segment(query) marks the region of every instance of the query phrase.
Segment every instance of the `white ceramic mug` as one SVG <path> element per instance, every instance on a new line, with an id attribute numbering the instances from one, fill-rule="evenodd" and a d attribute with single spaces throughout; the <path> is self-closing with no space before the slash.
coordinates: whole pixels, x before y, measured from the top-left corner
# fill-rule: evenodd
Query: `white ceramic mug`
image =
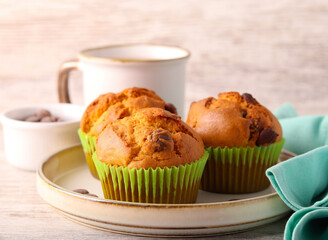
<path id="1" fill-rule="evenodd" d="M 176 106 L 179 114 L 184 114 L 184 108 L 185 70 L 187 60 L 190 55 L 189 51 L 178 47 L 148 44 L 129 44 L 125 45 L 116 45 L 98 48 L 84 50 L 79 53 L 77 60 L 68 61 L 63 64 L 60 69 L 58 79 L 58 92 L 60 102 L 70 102 L 68 87 L 69 72 L 74 69 L 82 70 L 83 75 L 84 103 L 87 105 L 101 94 L 108 92 L 118 92 L 131 87 L 144 87 L 155 91 L 164 101 L 172 103 Z"/>

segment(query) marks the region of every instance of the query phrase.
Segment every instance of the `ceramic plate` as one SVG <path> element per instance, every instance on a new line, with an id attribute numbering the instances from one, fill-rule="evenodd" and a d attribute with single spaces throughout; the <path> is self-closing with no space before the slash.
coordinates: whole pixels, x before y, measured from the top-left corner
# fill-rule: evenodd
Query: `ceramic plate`
<path id="1" fill-rule="evenodd" d="M 224 234 L 242 231 L 276 221 L 289 213 L 289 209 L 271 187 L 259 192 L 251 194 L 215 194 L 199 190 L 199 195 L 195 204 L 149 204 L 133 203 L 103 199 L 102 191 L 100 182 L 92 177 L 86 164 L 83 151 L 81 146 L 77 146 L 62 151 L 50 157 L 38 170 L 37 185 L 40 196 L 52 206 L 71 219 L 87 225 L 107 230 L 139 235 L 174 236 L 190 236 Z M 98 195 L 99 198 L 76 193 L 72 190 L 81 188 L 86 189 L 91 193 Z M 283 151 L 279 160 L 284 160 L 293 156 L 290 152 Z"/>

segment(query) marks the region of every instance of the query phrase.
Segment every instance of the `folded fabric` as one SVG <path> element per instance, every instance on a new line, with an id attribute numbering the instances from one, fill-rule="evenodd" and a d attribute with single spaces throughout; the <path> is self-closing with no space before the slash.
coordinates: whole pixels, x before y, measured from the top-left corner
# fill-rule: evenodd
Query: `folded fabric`
<path id="1" fill-rule="evenodd" d="M 320 116 L 302 116 L 298 117 L 294 108 L 294 107 L 289 104 L 285 104 L 280 108 L 275 111 L 275 114 L 278 118 L 280 122 L 283 129 L 283 135 L 286 140 L 284 146 L 284 148 L 297 154 L 301 154 L 322 146 L 328 145 L 328 116 L 324 115 Z"/>
<path id="2" fill-rule="evenodd" d="M 296 211 L 306 207 L 311 207 L 328 206 L 328 146 L 323 146 L 325 147 L 318 148 L 309 152 L 298 156 L 269 168 L 266 173 L 272 185 L 282 199 L 292 210 Z"/>
<path id="3" fill-rule="evenodd" d="M 291 104 L 287 103 L 281 106 L 277 109 L 275 110 L 274 115 L 280 120 L 286 118 L 297 117 L 298 115 L 295 109 Z"/>
<path id="4" fill-rule="evenodd" d="M 284 148 L 297 154 L 298 156 L 276 165 L 268 169 L 266 173 L 271 183 L 281 198 L 292 210 L 296 211 L 287 222 L 284 236 L 286 240 L 293 239 L 297 240 L 302 239 L 328 239 L 328 139 L 328 116 L 306 116 L 298 117 L 296 111 L 290 104 L 285 104 L 274 113 L 278 117 L 283 129 L 283 135 L 286 140 Z"/>
<path id="5" fill-rule="evenodd" d="M 328 240 L 328 208 L 306 208 L 296 212 L 291 216 L 286 225 L 286 229 L 284 235 L 284 239 L 311 240 Z"/>

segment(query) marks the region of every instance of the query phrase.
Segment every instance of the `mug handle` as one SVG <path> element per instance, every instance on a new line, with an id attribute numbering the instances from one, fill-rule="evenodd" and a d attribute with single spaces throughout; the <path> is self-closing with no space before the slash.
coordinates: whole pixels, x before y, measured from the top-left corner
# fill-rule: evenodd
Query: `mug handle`
<path id="1" fill-rule="evenodd" d="M 69 77 L 69 73 L 73 70 L 77 70 L 79 61 L 78 59 L 73 59 L 75 60 L 70 60 L 63 63 L 61 65 L 59 69 L 58 78 L 58 82 L 57 80 L 58 86 L 58 92 L 59 102 L 62 103 L 71 103 L 69 93 L 68 85 Z"/>

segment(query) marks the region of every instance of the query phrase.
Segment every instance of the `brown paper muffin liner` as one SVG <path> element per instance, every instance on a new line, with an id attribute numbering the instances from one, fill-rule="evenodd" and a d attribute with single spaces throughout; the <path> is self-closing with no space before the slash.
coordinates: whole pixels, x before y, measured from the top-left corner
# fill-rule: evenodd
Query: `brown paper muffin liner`
<path id="1" fill-rule="evenodd" d="M 96 154 L 93 154 L 93 159 L 96 166 L 101 183 L 105 199 L 109 199 L 133 202 L 152 203 L 195 203 L 197 196 L 201 177 L 209 155 L 207 151 L 205 151 L 203 157 L 192 163 L 173 167 L 141 169 L 115 166 L 108 165 L 98 160 Z"/>
<path id="2" fill-rule="evenodd" d="M 201 189 L 210 192 L 235 194 L 256 192 L 264 189 L 268 187 L 270 183 L 265 174 L 266 169 L 274 165 L 278 162 L 279 156 L 284 143 L 284 138 L 281 141 L 267 146 L 244 147 L 222 148 L 218 147 L 216 148 L 210 147 L 206 148 L 209 153 L 209 158 L 204 170 L 204 171 L 201 181 Z"/>
<path id="3" fill-rule="evenodd" d="M 96 137 L 90 136 L 82 131 L 80 128 L 78 131 L 78 134 L 80 138 L 84 152 L 87 163 L 89 167 L 89 169 L 91 173 L 94 178 L 99 179 L 97 171 L 93 161 L 92 156 L 95 151 Z"/>

